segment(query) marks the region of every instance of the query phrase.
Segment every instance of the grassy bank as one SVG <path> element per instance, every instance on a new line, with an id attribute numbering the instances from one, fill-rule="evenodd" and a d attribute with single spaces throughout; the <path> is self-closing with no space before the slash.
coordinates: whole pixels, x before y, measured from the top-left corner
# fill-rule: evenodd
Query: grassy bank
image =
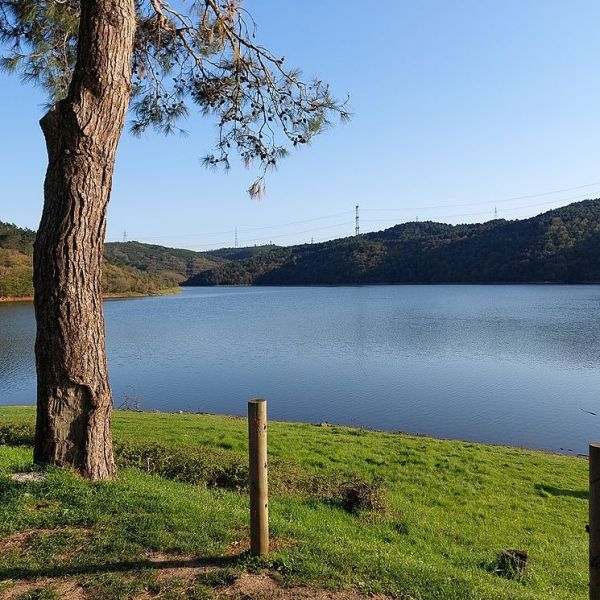
<path id="1" fill-rule="evenodd" d="M 586 514 L 587 461 L 581 459 L 522 450 L 339 427 L 318 427 L 306 424 L 271 423 L 269 443 L 273 492 L 270 507 L 274 553 L 266 560 L 248 557 L 247 499 L 245 489 L 246 423 L 241 419 L 203 415 L 115 413 L 114 428 L 118 460 L 122 466 L 117 481 L 91 485 L 64 471 L 49 469 L 45 481 L 18 483 L 9 478 L 11 471 L 31 469 L 32 408 L 0 406 L 0 502 L 0 584 L 4 597 L 43 598 L 206 598 L 226 597 L 353 598 L 377 593 L 396 598 L 498 600 L 584 599 L 587 593 Z M 524 577 L 508 571 L 499 557 L 505 549 L 527 550 L 531 561 Z M 327 590 L 343 590 L 336 597 Z"/>

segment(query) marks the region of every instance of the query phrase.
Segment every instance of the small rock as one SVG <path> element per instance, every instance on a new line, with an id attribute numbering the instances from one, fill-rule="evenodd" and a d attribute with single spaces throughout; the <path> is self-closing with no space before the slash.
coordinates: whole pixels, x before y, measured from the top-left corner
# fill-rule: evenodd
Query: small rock
<path id="1" fill-rule="evenodd" d="M 20 483 L 33 482 L 40 482 L 46 480 L 46 474 L 38 472 L 19 472 L 11 474 L 11 479 L 15 481 Z"/>

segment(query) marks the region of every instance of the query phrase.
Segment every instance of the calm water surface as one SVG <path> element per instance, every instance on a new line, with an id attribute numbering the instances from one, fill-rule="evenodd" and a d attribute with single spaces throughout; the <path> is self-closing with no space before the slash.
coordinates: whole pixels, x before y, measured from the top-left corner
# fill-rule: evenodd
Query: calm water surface
<path id="1" fill-rule="evenodd" d="M 572 452 L 586 452 L 587 441 L 600 438 L 600 286 L 368 286 L 364 287 L 297 288 L 189 288 L 175 296 L 105 302 L 107 341 L 112 385 L 117 406 L 127 399 L 141 401 L 141 408 L 244 414 L 246 399 L 259 395 L 268 399 L 271 419 L 338 423 Z M 33 354 L 34 322 L 32 306 L 27 304 L 0 304 L 0 404 L 34 403 L 35 375 Z"/>

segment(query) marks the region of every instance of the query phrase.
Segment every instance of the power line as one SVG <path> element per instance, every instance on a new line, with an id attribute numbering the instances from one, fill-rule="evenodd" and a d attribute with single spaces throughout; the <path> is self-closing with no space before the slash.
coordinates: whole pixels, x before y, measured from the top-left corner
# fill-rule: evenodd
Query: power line
<path id="1" fill-rule="evenodd" d="M 249 228 L 239 229 L 239 233 L 246 233 L 263 230 L 281 228 L 293 225 L 301 224 L 329 219 L 336 217 L 353 214 L 350 210 L 304 220 L 299 220 L 281 224 Z M 229 231 L 207 232 L 200 232 L 185 234 L 166 234 L 155 236 L 139 235 L 140 238 L 148 239 L 152 240 L 157 239 L 165 239 L 177 237 L 204 237 L 212 235 L 230 235 L 230 229 Z"/>
<path id="2" fill-rule="evenodd" d="M 528 208 L 532 208 L 566 202 L 574 200 L 580 200 L 585 199 L 589 196 L 586 194 L 580 194 L 580 195 L 543 202 L 525 205 L 510 207 L 510 211 L 519 211 Z M 434 221 L 432 220 L 451 219 L 461 217 L 486 216 L 489 215 L 489 211 L 484 212 L 451 214 L 430 216 L 427 220 Z M 374 219 L 368 219 L 363 222 L 388 222 L 395 217 L 388 217 L 390 218 Z"/>
<path id="3" fill-rule="evenodd" d="M 567 188 L 534 194 L 519 196 L 497 200 L 483 201 L 467 203 L 438 205 L 391 208 L 368 208 L 363 210 L 370 211 L 388 211 L 393 212 L 393 211 L 434 209 L 445 208 L 455 208 L 471 206 L 489 205 L 491 204 L 496 205 L 508 202 L 525 199 L 540 197 L 564 192 L 587 188 L 600 185 L 600 182 L 593 183 Z M 588 197 L 588 194 L 583 195 Z"/>
<path id="4" fill-rule="evenodd" d="M 245 232 L 255 231 L 260 230 L 278 228 L 298 224 L 302 224 L 332 218 L 351 214 L 351 211 L 345 211 L 337 213 L 328 215 L 327 216 L 317 217 L 309 219 L 291 222 L 285 224 L 256 227 L 253 228 L 240 230 L 240 231 Z"/>
<path id="5" fill-rule="evenodd" d="M 250 239 L 244 239 L 244 244 L 252 244 L 258 242 L 268 243 L 271 244 L 273 239 L 277 239 L 285 237 L 298 236 L 308 233 L 339 227 L 340 228 L 346 228 L 349 223 L 346 222 L 300 231 L 297 231 L 275 235 L 269 236 L 268 238 L 262 237 Z M 216 248 L 221 248 L 228 247 L 229 242 L 225 241 L 223 242 L 216 242 L 204 244 L 198 244 L 194 246 L 197 248 L 209 249 Z"/>
<path id="6" fill-rule="evenodd" d="M 330 225 L 311 229 L 302 231 L 286 233 L 273 236 L 269 236 L 269 239 L 275 239 L 283 237 L 288 237 L 294 235 L 301 235 L 307 233 L 329 229 L 337 227 L 347 227 L 347 223 L 337 223 L 339 224 Z M 256 239 L 245 240 L 248 242 L 254 242 L 266 239 L 264 238 L 254 238 Z"/>
<path id="7" fill-rule="evenodd" d="M 353 211 L 344 211 L 332 214 L 289 222 L 277 225 L 264 226 L 242 229 L 235 227 L 234 238 L 234 246 L 238 248 L 239 242 L 238 232 L 245 232 L 260 231 L 278 228 L 283 228 L 297 224 L 312 223 L 340 216 L 348 216 L 354 212 L 355 228 L 355 235 L 360 235 L 360 220 L 359 207 L 358 203 Z M 511 207 L 504 209 L 515 212 L 525 209 L 553 204 L 555 205 L 579 199 L 590 198 L 589 192 L 583 194 L 536 203 Z M 348 222 L 338 223 L 299 231 L 293 231 L 274 235 L 268 234 L 270 240 L 296 236 L 339 227 L 347 227 Z M 525 198 L 535 198 L 570 190 L 578 190 L 591 187 L 600 184 L 599 182 L 536 194 L 517 196 L 498 201 L 498 203 L 512 201 Z M 228 232 L 215 232 L 211 234 L 199 232 L 192 234 L 178 234 L 158 236 L 143 236 L 143 239 L 155 239 L 159 237 L 165 238 L 196 237 L 205 237 L 209 235 L 217 235 L 232 234 Z M 491 213 L 485 212 L 450 214 L 442 216 L 426 217 L 426 220 L 442 220 L 463 217 L 486 216 Z M 482 206 L 489 205 L 489 201 L 481 203 L 470 203 L 451 205 L 440 205 L 427 207 L 419 206 L 419 210 L 429 208 L 444 208 L 466 206 Z M 216 241 L 193 246 L 200 248 L 217 248 L 226 247 L 229 242 Z M 362 223 L 389 222 L 397 217 L 390 216 L 389 218 L 373 219 L 368 219 Z M 250 239 L 244 239 L 244 244 L 252 244 L 256 242 L 264 242 L 264 236 Z M 398 208 L 394 209 L 362 209 L 369 211 L 402 211 L 411 210 L 408 208 Z M 494 218 L 498 218 L 498 207 L 494 204 Z M 123 241 L 127 241 L 127 232 L 123 233 Z M 419 222 L 419 215 L 415 218 Z M 311 236 L 311 242 L 315 237 Z"/>

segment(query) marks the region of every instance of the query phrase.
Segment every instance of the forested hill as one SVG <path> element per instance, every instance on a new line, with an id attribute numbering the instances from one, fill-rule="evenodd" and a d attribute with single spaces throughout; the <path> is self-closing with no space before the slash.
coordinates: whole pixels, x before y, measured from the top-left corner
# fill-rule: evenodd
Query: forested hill
<path id="1" fill-rule="evenodd" d="M 130 242 L 117 242 L 107 243 L 105 247 L 105 259 L 117 265 L 132 267 L 151 274 L 157 275 L 168 276 L 180 283 L 184 282 L 197 273 L 208 270 L 229 262 L 243 260 L 269 251 L 278 247 L 273 245 L 257 246 L 234 248 L 224 248 L 202 252 L 183 249 L 178 249 L 132 241 Z"/>
<path id="2" fill-rule="evenodd" d="M 187 281 L 187 285 L 285 284 L 290 285 L 392 283 L 417 283 L 596 282 L 600 282 L 600 199 L 579 202 L 523 220 L 495 220 L 480 224 L 451 225 L 433 222 L 414 222 L 398 225 L 382 231 L 322 243 L 270 249 L 244 260 L 225 263 L 199 273 Z"/>
<path id="3" fill-rule="evenodd" d="M 131 241 L 131 242 L 106 243 L 103 282 L 104 292 L 108 294 L 150 294 L 159 293 L 178 286 L 196 274 L 216 267 L 229 261 L 242 260 L 273 248 L 275 246 L 256 246 L 245 248 L 226 248 L 204 253 L 183 249 L 177 249 Z M 32 257 L 35 232 L 18 226 L 0 221 L 0 297 L 24 297 L 33 295 L 32 272 Z"/>
<path id="4" fill-rule="evenodd" d="M 105 244 L 105 259 L 118 266 L 134 268 L 151 275 L 166 276 L 179 284 L 185 281 L 193 275 L 197 273 L 217 266 L 223 262 L 221 258 L 189 250 L 177 249 L 131 241 L 132 242 L 114 242 Z"/>
<path id="5" fill-rule="evenodd" d="M 600 198 L 576 203 L 524 220 L 495 220 L 480 224 L 451 225 L 433 222 L 414 222 L 398 225 L 382 231 L 316 244 L 282 247 L 270 245 L 245 248 L 227 248 L 203 253 L 135 242 L 106 244 L 103 286 L 106 293 L 127 294 L 131 293 L 154 294 L 177 285 L 280 285 L 408 283 L 600 282 Z M 35 232 L 0 222 L 0 297 L 32 295 L 32 246 Z"/>
<path id="6" fill-rule="evenodd" d="M 35 232 L 28 229 L 22 229 L 12 224 L 0 222 L 0 298 L 5 297 L 14 298 L 31 296 L 33 292 L 32 273 L 32 257 Z M 103 282 L 103 289 L 106 294 L 151 294 L 160 293 L 176 287 L 181 280 L 186 278 L 173 276 L 168 273 L 149 273 L 127 265 L 118 265 L 110 261 L 104 263 Z"/>

